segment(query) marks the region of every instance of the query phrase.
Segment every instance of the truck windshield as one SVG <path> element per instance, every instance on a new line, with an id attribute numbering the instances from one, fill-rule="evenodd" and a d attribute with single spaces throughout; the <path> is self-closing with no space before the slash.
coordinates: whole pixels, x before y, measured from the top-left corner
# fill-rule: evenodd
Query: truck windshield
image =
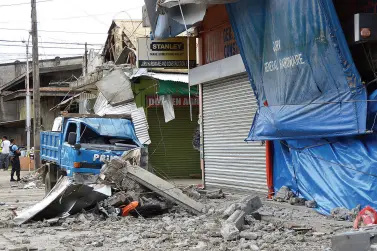
<path id="1" fill-rule="evenodd" d="M 137 145 L 132 139 L 122 138 L 116 138 L 109 136 L 102 136 L 98 134 L 89 127 L 86 125 L 81 123 L 80 128 L 80 142 L 81 144 L 102 145 L 125 146 L 137 146 Z"/>

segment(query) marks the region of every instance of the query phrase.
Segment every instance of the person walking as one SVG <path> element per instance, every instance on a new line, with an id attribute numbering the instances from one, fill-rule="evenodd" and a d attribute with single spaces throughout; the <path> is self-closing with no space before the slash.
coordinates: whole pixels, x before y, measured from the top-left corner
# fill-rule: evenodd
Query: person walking
<path id="1" fill-rule="evenodd" d="M 10 142 L 7 137 L 8 136 L 3 136 L 1 145 L 2 151 L 0 157 L 0 169 L 2 169 L 4 164 L 4 171 L 8 170 L 9 164 L 9 160 L 10 146 Z"/>
<path id="2" fill-rule="evenodd" d="M 20 164 L 20 160 L 19 158 L 21 154 L 17 145 L 15 139 L 11 139 L 10 142 L 11 144 L 9 148 L 10 149 L 10 153 L 9 153 L 12 166 L 11 174 L 11 178 L 10 180 L 11 182 L 16 181 L 14 178 L 14 174 L 16 173 L 17 179 L 17 181 L 20 181 L 20 173 L 21 169 Z"/>

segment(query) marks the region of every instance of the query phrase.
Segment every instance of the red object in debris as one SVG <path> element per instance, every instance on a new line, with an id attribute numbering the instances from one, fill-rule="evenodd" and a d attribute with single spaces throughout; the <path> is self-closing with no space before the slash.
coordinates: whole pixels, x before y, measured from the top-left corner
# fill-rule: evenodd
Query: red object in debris
<path id="1" fill-rule="evenodd" d="M 264 106 L 268 107 L 269 105 L 268 106 L 268 101 L 266 99 L 263 104 L 264 104 Z"/>
<path id="2" fill-rule="evenodd" d="M 367 206 L 362 210 L 360 211 L 354 222 L 354 229 L 358 229 L 359 227 L 359 223 L 361 218 L 364 226 L 370 226 L 376 224 L 377 224 L 377 213 L 372 207 L 368 206 Z"/>
<path id="3" fill-rule="evenodd" d="M 128 216 L 128 215 L 132 210 L 136 209 L 139 204 L 138 201 L 134 201 L 132 202 L 126 206 L 122 208 L 122 216 Z"/>
<path id="4" fill-rule="evenodd" d="M 272 199 L 273 195 L 274 195 L 273 178 L 273 145 L 272 141 L 266 141 L 266 174 L 267 178 L 268 194 L 268 199 Z"/>

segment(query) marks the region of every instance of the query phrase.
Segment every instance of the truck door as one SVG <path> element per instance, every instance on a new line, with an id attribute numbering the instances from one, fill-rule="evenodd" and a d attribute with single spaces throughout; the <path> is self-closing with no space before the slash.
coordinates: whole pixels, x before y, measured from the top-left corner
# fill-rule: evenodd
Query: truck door
<path id="1" fill-rule="evenodd" d="M 63 136 L 63 138 L 61 150 L 61 164 L 60 162 L 61 167 L 67 171 L 67 176 L 71 176 L 73 175 L 72 170 L 75 159 L 76 154 L 76 150 L 72 147 L 74 146 L 68 144 L 68 137 L 70 132 L 73 132 L 77 134 L 76 142 L 78 142 L 78 140 L 80 136 L 78 123 L 74 122 L 68 122 L 66 125 Z"/>

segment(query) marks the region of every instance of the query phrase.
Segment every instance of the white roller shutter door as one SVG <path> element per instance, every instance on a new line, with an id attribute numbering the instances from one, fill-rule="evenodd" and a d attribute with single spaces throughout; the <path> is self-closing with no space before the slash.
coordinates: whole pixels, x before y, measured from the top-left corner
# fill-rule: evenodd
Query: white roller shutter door
<path id="1" fill-rule="evenodd" d="M 205 183 L 206 187 L 221 187 L 227 189 L 234 189 L 238 190 L 267 192 L 266 178 L 265 155 L 265 146 L 261 146 L 261 142 L 244 142 L 247 137 L 257 108 L 257 103 L 248 79 L 246 74 L 241 74 L 235 77 L 228 78 L 224 80 L 203 84 L 203 127 L 204 149 Z"/>

